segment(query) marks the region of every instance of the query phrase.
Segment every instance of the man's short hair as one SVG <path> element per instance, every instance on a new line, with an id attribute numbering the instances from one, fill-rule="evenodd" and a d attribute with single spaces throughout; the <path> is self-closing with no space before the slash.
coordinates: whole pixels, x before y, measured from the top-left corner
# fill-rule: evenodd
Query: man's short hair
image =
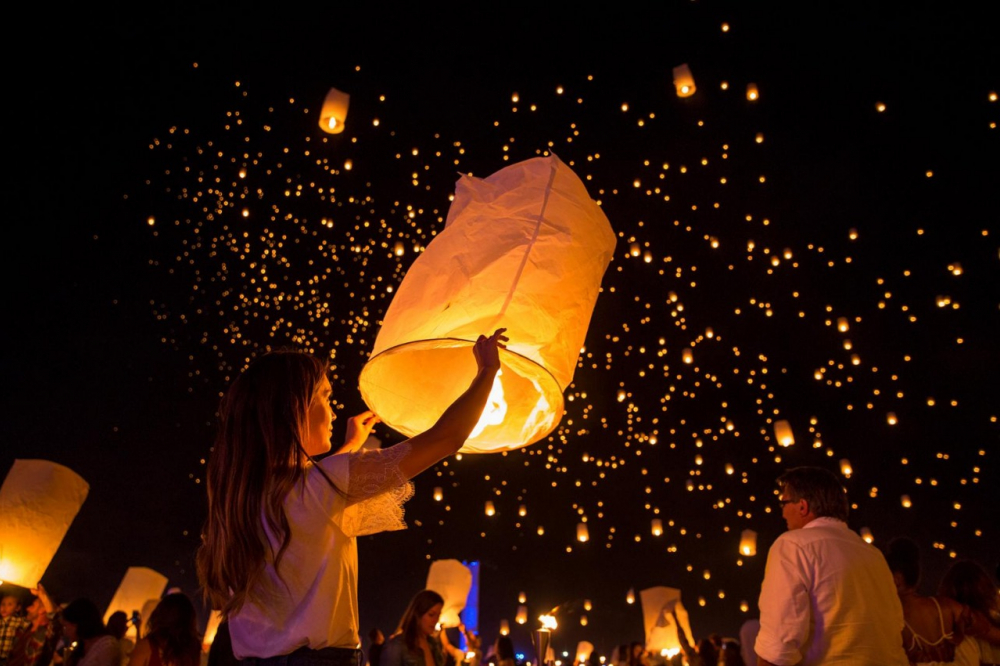
<path id="1" fill-rule="evenodd" d="M 919 548 L 916 542 L 907 537 L 897 537 L 887 545 L 884 555 L 891 572 L 901 574 L 907 586 L 916 587 L 920 579 Z"/>
<path id="2" fill-rule="evenodd" d="M 807 501 L 810 510 L 816 517 L 833 517 L 846 522 L 849 510 L 846 492 L 835 474 L 823 468 L 802 466 L 790 469 L 777 479 L 778 486 L 793 496 L 785 499 L 803 499 Z"/>

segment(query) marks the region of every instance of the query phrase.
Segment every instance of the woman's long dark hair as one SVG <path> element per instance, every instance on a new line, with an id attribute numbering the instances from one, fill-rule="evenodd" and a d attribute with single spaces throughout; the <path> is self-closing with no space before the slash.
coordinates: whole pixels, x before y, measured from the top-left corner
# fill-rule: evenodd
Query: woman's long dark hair
<path id="1" fill-rule="evenodd" d="M 965 560 L 954 563 L 945 574 L 939 586 L 938 594 L 955 600 L 966 605 L 988 617 L 992 624 L 1000 626 L 1000 600 L 997 587 L 985 569 L 975 562 Z"/>
<path id="2" fill-rule="evenodd" d="M 438 593 L 431 590 L 422 590 L 412 598 L 400 621 L 396 634 L 401 634 L 408 650 L 412 653 L 420 653 L 419 642 L 420 635 L 419 622 L 420 618 L 435 606 L 444 603 L 443 598 Z"/>
<path id="3" fill-rule="evenodd" d="M 85 653 L 85 642 L 89 639 L 104 635 L 110 635 L 96 606 L 89 598 L 79 598 L 69 603 L 63 610 L 61 614 L 63 620 L 75 624 L 77 631 L 77 645 L 71 654 L 71 663 L 78 663 Z"/>
<path id="4" fill-rule="evenodd" d="M 327 370 L 327 363 L 307 354 L 291 351 L 276 351 L 260 356 L 232 383 L 220 405 L 220 429 L 207 469 L 208 513 L 197 558 L 198 575 L 207 598 L 226 617 L 240 609 L 247 600 L 256 601 L 266 562 L 269 555 L 276 569 L 290 541 L 290 526 L 282 504 L 295 483 L 303 478 L 308 409 Z M 262 516 L 272 534 L 282 540 L 276 553 L 266 537 Z"/>
<path id="5" fill-rule="evenodd" d="M 182 593 L 173 593 L 166 596 L 161 600 L 149 617 L 146 635 L 152 649 L 161 651 L 163 664 L 170 666 L 198 666 L 200 662 L 201 638 L 197 628 L 197 615 L 190 598 Z"/>

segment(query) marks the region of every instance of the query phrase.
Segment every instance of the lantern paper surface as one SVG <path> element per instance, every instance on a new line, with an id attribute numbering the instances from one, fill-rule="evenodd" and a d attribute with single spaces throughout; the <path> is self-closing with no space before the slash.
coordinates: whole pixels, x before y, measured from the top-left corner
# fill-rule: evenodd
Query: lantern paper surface
<path id="1" fill-rule="evenodd" d="M 35 587 L 42 577 L 89 492 L 89 485 L 69 468 L 45 460 L 15 460 L 0 490 L 0 580 L 29 588 Z"/>
<path id="2" fill-rule="evenodd" d="M 466 601 L 471 589 L 473 576 L 470 570 L 458 560 L 439 560 L 432 562 L 426 584 L 426 589 L 433 590 L 443 597 L 444 603 L 439 622 L 443 627 L 457 627 L 460 623 L 459 615 L 466 605 Z"/>
<path id="3" fill-rule="evenodd" d="M 461 450 L 465 452 L 484 453 L 516 449 L 543 438 L 555 428 L 564 413 L 563 390 L 571 382 L 603 276 L 613 254 L 616 239 L 607 219 L 577 176 L 554 155 L 516 163 L 484 179 L 464 175 L 458 182 L 446 225 L 410 267 L 386 313 L 369 360 L 360 375 L 360 391 L 366 403 L 386 424 L 409 437 L 429 429 L 447 408 L 468 387 L 477 370 L 471 348 L 478 336 L 505 326 L 510 342 L 500 353 L 501 369 L 481 421 Z"/>
<path id="4" fill-rule="evenodd" d="M 207 653 L 213 643 L 223 616 L 216 610 L 212 610 L 202 639 L 203 651 Z"/>
<path id="5" fill-rule="evenodd" d="M 779 420 L 775 422 L 774 427 L 775 437 L 779 445 L 786 447 L 794 445 L 794 437 L 793 432 L 789 423 L 787 420 Z"/>
<path id="6" fill-rule="evenodd" d="M 579 641 L 576 652 L 576 661 L 581 662 L 587 662 L 594 650 L 593 644 L 587 641 Z"/>
<path id="7" fill-rule="evenodd" d="M 105 624 L 112 613 L 119 610 L 123 611 L 131 618 L 133 611 L 140 611 L 144 626 L 148 619 L 148 614 L 156 604 L 166 588 L 168 580 L 165 576 L 151 569 L 143 567 L 129 567 L 126 572 L 104 615 Z M 130 623 L 129 628 L 130 635 L 134 635 L 134 626 Z M 155 603 L 149 605 L 150 600 Z"/>
<path id="8" fill-rule="evenodd" d="M 660 586 L 641 590 L 640 595 L 644 620 L 646 643 L 646 649 L 658 655 L 663 650 L 680 650 L 680 642 L 676 625 L 671 612 L 676 611 L 678 621 L 690 641 L 692 636 L 688 615 L 681 601 L 681 593 L 679 589 Z"/>
<path id="9" fill-rule="evenodd" d="M 350 95 L 332 87 L 328 92 L 323 104 L 320 114 L 319 126 L 326 132 L 332 134 L 337 134 L 343 132 L 345 125 L 348 110 Z"/>

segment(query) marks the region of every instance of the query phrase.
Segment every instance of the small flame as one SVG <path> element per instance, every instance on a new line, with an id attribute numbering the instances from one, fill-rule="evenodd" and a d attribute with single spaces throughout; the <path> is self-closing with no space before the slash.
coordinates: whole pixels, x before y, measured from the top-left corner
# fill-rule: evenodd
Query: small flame
<path id="1" fill-rule="evenodd" d="M 328 126 L 330 129 L 334 129 L 337 125 L 337 121 L 335 117 L 330 117 L 328 121 Z"/>
<path id="2" fill-rule="evenodd" d="M 557 627 L 557 623 L 556 618 L 552 615 L 543 615 L 539 617 L 543 629 L 555 630 Z"/>

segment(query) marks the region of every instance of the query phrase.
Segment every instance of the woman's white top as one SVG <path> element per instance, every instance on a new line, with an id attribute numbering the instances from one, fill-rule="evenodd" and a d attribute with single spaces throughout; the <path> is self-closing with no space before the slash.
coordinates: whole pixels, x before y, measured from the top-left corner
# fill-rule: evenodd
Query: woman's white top
<path id="1" fill-rule="evenodd" d="M 331 456 L 317 463 L 342 492 L 338 493 L 317 469 L 311 466 L 305 470 L 304 479 L 290 491 L 283 505 L 290 527 L 291 538 L 276 570 L 269 552 L 262 582 L 255 591 L 255 600 L 246 602 L 229 620 L 234 655 L 239 659 L 250 657 L 263 658 L 287 654 L 305 645 L 313 650 L 327 647 L 356 648 L 360 646 L 357 591 L 358 569 L 356 537 L 392 530 L 404 529 L 402 504 L 412 496 L 414 490 L 399 470 L 399 464 L 411 447 L 406 442 L 392 447 Z M 275 554 L 282 544 L 264 523 L 265 531 Z"/>

